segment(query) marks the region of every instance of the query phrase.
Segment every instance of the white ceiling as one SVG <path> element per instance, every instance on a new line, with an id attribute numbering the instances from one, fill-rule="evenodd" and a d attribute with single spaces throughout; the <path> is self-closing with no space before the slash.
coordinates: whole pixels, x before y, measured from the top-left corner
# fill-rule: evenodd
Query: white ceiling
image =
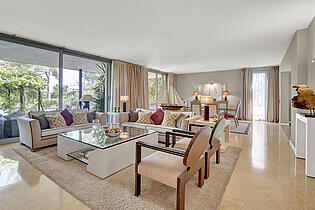
<path id="1" fill-rule="evenodd" d="M 315 14 L 315 0 L 175 0 L 85 0 L 29 0 L 25 1 L 13 0 L 1 0 L 0 15 L 0 31 L 64 47 L 110 58 L 124 60 L 167 72 L 186 73 L 221 70 L 270 65 L 278 65 L 296 30 L 307 27 Z"/>

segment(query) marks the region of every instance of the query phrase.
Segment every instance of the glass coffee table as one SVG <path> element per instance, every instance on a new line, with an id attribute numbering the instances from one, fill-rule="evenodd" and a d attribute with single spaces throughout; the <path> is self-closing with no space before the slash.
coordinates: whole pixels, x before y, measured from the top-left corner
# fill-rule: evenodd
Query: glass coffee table
<path id="1" fill-rule="evenodd" d="M 88 129 L 72 131 L 58 134 L 57 141 L 57 156 L 65 160 L 71 160 L 75 159 L 87 164 L 87 171 L 101 178 L 104 178 L 134 163 L 135 157 L 135 145 L 137 141 L 142 141 L 155 144 L 158 144 L 158 135 L 157 131 L 132 127 L 128 127 L 117 124 L 112 124 L 108 127 L 113 128 L 117 127 L 122 131 L 117 137 L 111 137 L 105 134 L 104 129 L 106 128 L 88 128 Z M 142 156 L 144 157 L 152 153 L 152 150 L 143 150 Z"/>

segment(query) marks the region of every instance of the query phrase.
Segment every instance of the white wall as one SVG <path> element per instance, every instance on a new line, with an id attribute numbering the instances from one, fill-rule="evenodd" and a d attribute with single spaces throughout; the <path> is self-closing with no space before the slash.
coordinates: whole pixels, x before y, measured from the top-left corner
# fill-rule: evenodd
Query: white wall
<path id="1" fill-rule="evenodd" d="M 291 86 L 299 84 L 306 84 L 310 86 L 314 91 L 315 85 L 315 64 L 310 61 L 315 57 L 315 17 L 310 24 L 308 28 L 297 31 L 294 36 L 281 62 L 280 67 L 280 72 L 291 71 Z M 291 107 L 291 140 L 294 145 L 295 143 L 295 124 L 296 116 L 295 118 L 297 112 L 303 112 L 305 111 Z M 290 100 L 296 93 L 295 89 L 291 88 Z M 280 107 L 280 113 L 285 114 L 286 110 L 282 110 L 282 104 Z M 280 94 L 284 91 L 280 90 Z M 282 88 L 282 83 L 280 87 Z"/>
<path id="2" fill-rule="evenodd" d="M 184 74 L 177 74 L 176 88 L 180 96 L 186 100 L 192 97 L 193 96 L 193 92 L 199 84 L 209 83 L 211 82 L 218 83 L 222 83 L 226 84 L 226 89 L 231 92 L 230 93 L 231 95 L 235 95 L 236 96 L 241 97 L 242 86 L 241 85 L 241 70 L 240 69 L 236 70 L 219 71 L 213 72 L 198 73 Z"/>
<path id="3" fill-rule="evenodd" d="M 287 72 L 280 72 L 280 123 L 289 123 L 291 120 L 291 99 L 290 101 L 291 95 L 291 72 L 289 71 L 285 71 Z"/>

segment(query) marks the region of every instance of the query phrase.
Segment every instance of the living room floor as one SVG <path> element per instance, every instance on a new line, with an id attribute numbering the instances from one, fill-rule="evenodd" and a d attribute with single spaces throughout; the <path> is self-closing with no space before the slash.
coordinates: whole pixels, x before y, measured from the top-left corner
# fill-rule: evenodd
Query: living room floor
<path id="1" fill-rule="evenodd" d="M 304 160 L 296 159 L 289 145 L 289 142 L 284 132 L 278 124 L 259 122 L 254 122 L 251 131 L 248 136 L 235 134 L 231 134 L 230 144 L 242 147 L 241 153 L 232 176 L 222 200 L 220 209 L 309 209 L 315 206 L 315 179 L 311 178 L 307 178 L 304 174 Z M 24 160 L 11 151 L 6 149 L 17 145 L 17 143 L 0 147 L 0 167 L 1 171 L 0 182 L 0 201 L 1 209 L 88 209 L 85 205 L 81 203 Z"/>

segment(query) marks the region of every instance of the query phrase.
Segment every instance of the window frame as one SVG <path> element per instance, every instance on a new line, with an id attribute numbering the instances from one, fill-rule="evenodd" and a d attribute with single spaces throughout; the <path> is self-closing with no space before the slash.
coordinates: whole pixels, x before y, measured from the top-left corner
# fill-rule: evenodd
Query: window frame
<path id="1" fill-rule="evenodd" d="M 97 61 L 104 63 L 108 63 L 107 80 L 106 90 L 105 95 L 105 99 L 104 97 L 105 103 L 104 112 L 112 111 L 113 107 L 112 108 L 113 102 L 113 95 L 110 93 L 113 93 L 112 87 L 113 83 L 112 72 L 112 66 L 113 62 L 112 59 L 107 58 L 79 51 L 69 49 L 64 47 L 60 47 L 42 42 L 37 41 L 20 37 L 13 35 L 2 33 L 0 33 L 0 40 L 13 43 L 31 47 L 42 49 L 59 53 L 59 77 L 58 81 L 59 89 L 59 110 L 62 110 L 64 108 L 63 97 L 63 73 L 64 59 L 64 55 L 69 55 Z M 79 97 L 81 92 L 82 97 L 82 83 L 81 88 L 79 83 Z M 82 81 L 82 74 L 79 74 L 79 82 Z M 38 107 L 38 111 L 40 111 L 40 107 Z M 38 95 L 40 98 L 40 91 Z"/>

